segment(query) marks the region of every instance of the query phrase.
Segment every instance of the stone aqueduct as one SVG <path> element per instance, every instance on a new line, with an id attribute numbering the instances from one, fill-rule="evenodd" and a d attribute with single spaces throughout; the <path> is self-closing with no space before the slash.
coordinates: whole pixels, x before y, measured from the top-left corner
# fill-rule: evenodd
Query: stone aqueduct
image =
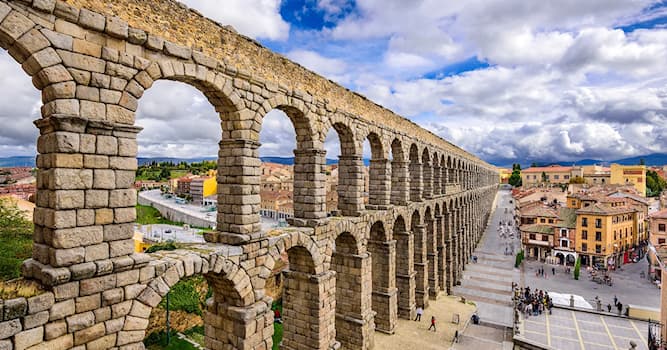
<path id="1" fill-rule="evenodd" d="M 399 318 L 413 317 L 416 305 L 426 306 L 441 293 L 451 292 L 485 226 L 496 190 L 497 176 L 495 168 L 395 114 L 319 76 L 171 0 L 0 0 L 0 44 L 22 67 L 42 94 L 42 118 L 34 123 L 40 129 L 33 257 L 23 264 L 23 276 L 40 281 L 47 291 L 35 297 L 3 300 L 0 305 L 0 349 L 142 349 L 149 313 L 181 277 L 202 273 L 214 291 L 205 311 L 206 344 L 209 349 L 271 349 L 273 317 L 264 287 L 277 259 L 286 254 L 290 262 L 284 285 L 284 349 L 372 349 L 374 331 L 393 333 Z M 135 111 L 143 92 L 159 79 L 180 81 L 201 90 L 220 115 L 218 232 L 206 235 L 207 243 L 193 249 L 149 255 L 132 253 L 136 195 L 133 185 L 137 153 Z M 264 115 L 274 108 L 286 112 L 296 131 L 294 200 L 295 219 L 282 235 L 268 238 L 259 228 L 259 180 L 258 137 Z M 330 128 L 336 129 L 341 141 L 339 180 L 339 217 L 326 218 L 323 140 Z M 372 151 L 369 205 L 362 205 L 362 142 L 368 138 Z"/>

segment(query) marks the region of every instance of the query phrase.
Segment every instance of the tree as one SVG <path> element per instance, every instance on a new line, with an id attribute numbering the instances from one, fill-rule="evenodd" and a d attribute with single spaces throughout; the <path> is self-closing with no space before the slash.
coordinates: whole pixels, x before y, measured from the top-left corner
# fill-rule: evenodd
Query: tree
<path id="1" fill-rule="evenodd" d="M 647 170 L 646 175 L 646 182 L 647 196 L 650 197 L 659 196 L 666 187 L 667 189 L 667 182 L 655 171 Z"/>
<path id="2" fill-rule="evenodd" d="M 524 258 L 524 254 L 523 250 L 520 250 L 517 254 L 515 260 L 515 268 L 518 268 L 522 262 L 523 258 Z"/>
<path id="3" fill-rule="evenodd" d="M 543 171 L 541 175 L 542 182 L 547 182 L 549 181 L 547 176 L 545 172 Z"/>
<path id="4" fill-rule="evenodd" d="M 579 280 L 581 265 L 581 259 L 582 258 L 578 257 L 575 264 L 574 271 L 574 278 L 575 280 Z"/>
<path id="5" fill-rule="evenodd" d="M 16 278 L 20 276 L 20 268 L 23 261 L 31 256 L 32 250 L 32 242 L 33 226 L 31 222 L 24 218 L 24 214 L 14 203 L 7 199 L 0 199 L 0 248 L 0 280 L 4 280 Z"/>
<path id="6" fill-rule="evenodd" d="M 165 167 L 161 169 L 159 176 L 160 179 L 164 179 L 168 180 L 171 176 L 171 173 L 169 169 Z"/>
<path id="7" fill-rule="evenodd" d="M 646 165 L 645 162 L 644 158 L 640 158 L 639 163 L 639 165 Z"/>
<path id="8" fill-rule="evenodd" d="M 531 167 L 538 167 L 539 166 L 536 162 L 532 162 L 530 166 Z"/>
<path id="9" fill-rule="evenodd" d="M 519 187 L 522 186 L 522 181 L 520 173 L 520 170 L 516 169 L 514 169 L 511 175 L 508 180 L 508 184 L 509 184 L 515 187 Z"/>
<path id="10" fill-rule="evenodd" d="M 570 178 L 569 183 L 572 184 L 583 184 L 585 183 L 585 179 L 580 176 L 577 175 L 577 176 Z"/>

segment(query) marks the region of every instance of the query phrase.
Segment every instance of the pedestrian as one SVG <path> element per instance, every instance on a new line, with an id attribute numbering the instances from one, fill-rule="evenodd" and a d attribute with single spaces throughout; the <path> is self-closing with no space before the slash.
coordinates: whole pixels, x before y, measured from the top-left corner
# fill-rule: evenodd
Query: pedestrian
<path id="1" fill-rule="evenodd" d="M 282 324 L 281 314 L 278 308 L 275 308 L 274 311 L 274 323 Z"/>
<path id="2" fill-rule="evenodd" d="M 617 306 L 618 312 L 618 313 L 620 316 L 623 308 L 623 307 L 622 303 L 618 302 L 616 306 Z"/>
<path id="3" fill-rule="evenodd" d="M 416 316 L 414 321 L 421 321 L 421 317 L 423 313 L 423 308 L 421 306 L 416 309 Z"/>
<path id="4" fill-rule="evenodd" d="M 555 275 L 555 267 L 552 267 L 552 275 Z"/>
<path id="5" fill-rule="evenodd" d="M 610 304 L 608 304 L 607 307 L 609 314 L 611 311 L 612 305 Z"/>
<path id="6" fill-rule="evenodd" d="M 432 316 L 431 320 L 431 324 L 428 330 L 430 331 L 431 329 L 432 328 L 435 333 L 436 331 L 436 321 L 435 316 Z"/>
<path id="7" fill-rule="evenodd" d="M 458 343 L 459 339 L 459 334 L 458 330 L 455 330 L 454 338 L 453 341 L 454 343 Z"/>
<path id="8" fill-rule="evenodd" d="M 617 305 L 618 304 L 618 300 L 616 295 L 614 295 L 614 305 Z"/>

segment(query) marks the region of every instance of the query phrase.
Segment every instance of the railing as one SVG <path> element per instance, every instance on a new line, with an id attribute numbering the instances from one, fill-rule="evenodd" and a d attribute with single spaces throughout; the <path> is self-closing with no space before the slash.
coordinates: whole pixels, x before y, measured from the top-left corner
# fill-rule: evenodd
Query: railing
<path id="1" fill-rule="evenodd" d="M 662 339 L 662 330 L 663 326 L 660 322 L 649 320 L 648 323 L 648 336 L 647 345 L 649 350 L 662 350 L 667 348 L 667 341 L 664 339 Z"/>

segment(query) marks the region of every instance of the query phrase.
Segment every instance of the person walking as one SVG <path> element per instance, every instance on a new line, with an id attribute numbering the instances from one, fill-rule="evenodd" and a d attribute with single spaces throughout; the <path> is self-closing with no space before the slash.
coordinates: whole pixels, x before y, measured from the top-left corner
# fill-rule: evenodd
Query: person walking
<path id="1" fill-rule="evenodd" d="M 555 267 L 552 267 L 552 275 L 556 276 L 555 275 Z"/>
<path id="2" fill-rule="evenodd" d="M 618 310 L 618 314 L 621 315 L 621 314 L 623 307 L 622 303 L 618 302 L 616 305 Z"/>
<path id="3" fill-rule="evenodd" d="M 432 316 L 431 319 L 431 324 L 428 330 L 430 331 L 432 328 L 435 333 L 436 331 L 436 321 L 435 316 Z"/>
<path id="4" fill-rule="evenodd" d="M 614 305 L 617 305 L 618 304 L 618 300 L 616 295 L 614 295 Z"/>
<path id="5" fill-rule="evenodd" d="M 612 305 L 610 304 L 608 304 L 607 307 L 609 313 L 611 313 Z"/>
<path id="6" fill-rule="evenodd" d="M 416 310 L 416 316 L 414 320 L 415 321 L 421 321 L 421 317 L 423 313 L 423 309 L 422 307 L 418 307 Z"/>

